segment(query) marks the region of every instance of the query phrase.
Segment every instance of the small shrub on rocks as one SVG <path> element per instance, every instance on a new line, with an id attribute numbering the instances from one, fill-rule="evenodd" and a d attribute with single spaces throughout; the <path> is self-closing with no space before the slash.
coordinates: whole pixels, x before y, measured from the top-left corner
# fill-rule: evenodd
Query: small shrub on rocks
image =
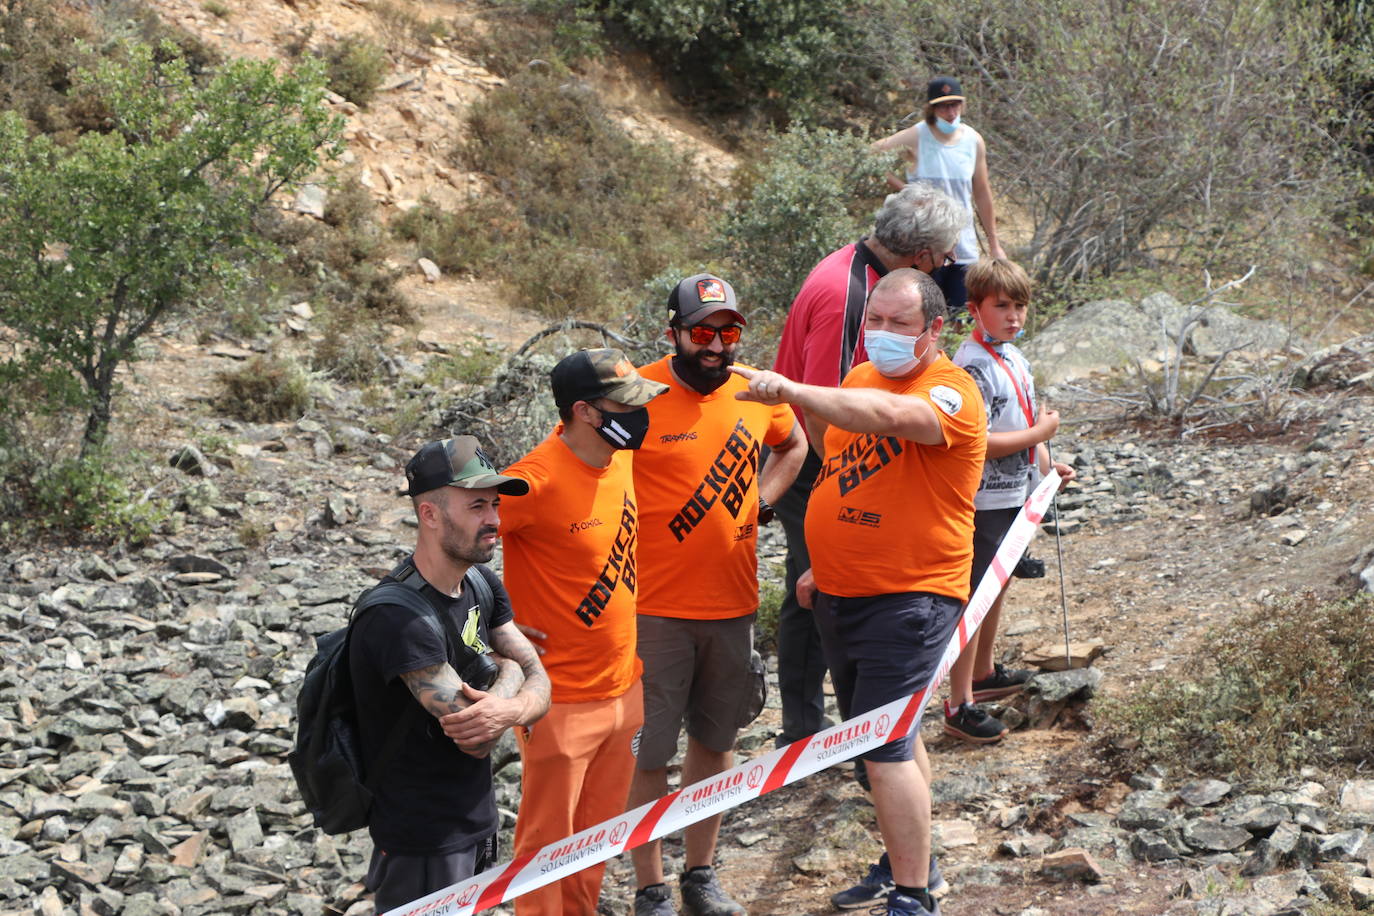
<path id="1" fill-rule="evenodd" d="M 1132 698 L 1104 703 L 1102 715 L 1111 741 L 1133 747 L 1139 763 L 1168 759 L 1200 774 L 1273 775 L 1307 765 L 1330 766 L 1374 761 L 1374 716 L 1369 715 L 1374 696 L 1374 595 L 1364 594 L 1344 600 L 1323 601 L 1309 594 L 1241 614 L 1223 629 L 1212 631 L 1176 680 L 1154 681 Z"/>
<path id="2" fill-rule="evenodd" d="M 265 422 L 298 418 L 311 404 L 310 380 L 305 370 L 293 361 L 270 355 L 259 355 L 247 361 L 240 368 L 219 373 L 217 377 L 222 389 L 218 404 L 225 412 L 239 419 L 251 422 Z"/>
<path id="3" fill-rule="evenodd" d="M 91 542 L 140 544 L 146 542 L 167 515 L 164 502 L 145 497 L 130 483 L 134 470 L 143 463 L 135 457 L 119 460 L 100 449 L 83 457 L 52 461 L 38 455 L 8 456 L 0 470 L 4 493 L 0 503 L 5 521 L 0 522 L 0 544 L 17 537 L 26 540 L 42 535 Z"/>
<path id="4" fill-rule="evenodd" d="M 348 36 L 334 43 L 327 48 L 324 55 L 327 66 L 328 84 L 330 89 L 357 105 L 364 108 L 371 102 L 390 66 L 385 50 L 370 40 L 359 36 Z"/>

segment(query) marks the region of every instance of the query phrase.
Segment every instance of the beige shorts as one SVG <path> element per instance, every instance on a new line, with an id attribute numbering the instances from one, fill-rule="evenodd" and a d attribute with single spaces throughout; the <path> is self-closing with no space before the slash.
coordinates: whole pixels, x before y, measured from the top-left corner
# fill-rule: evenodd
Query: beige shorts
<path id="1" fill-rule="evenodd" d="M 644 708 L 645 723 L 635 742 L 636 766 L 643 771 L 665 767 L 676 753 L 678 740 L 685 719 L 688 736 L 714 752 L 730 751 L 753 692 L 750 665 L 754 613 L 724 620 L 696 620 L 639 615 L 638 620 L 638 654 L 643 662 Z"/>

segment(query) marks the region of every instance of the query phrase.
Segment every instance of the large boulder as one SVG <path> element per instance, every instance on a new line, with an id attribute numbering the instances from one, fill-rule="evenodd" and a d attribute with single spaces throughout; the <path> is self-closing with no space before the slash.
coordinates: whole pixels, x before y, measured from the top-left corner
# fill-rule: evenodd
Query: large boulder
<path id="1" fill-rule="evenodd" d="M 1136 303 L 1119 300 L 1099 300 L 1083 304 L 1045 328 L 1023 347 L 1043 384 L 1051 384 L 1130 367 L 1137 363 L 1160 362 L 1175 352 L 1178 334 L 1191 317 L 1199 319 L 1188 328 L 1183 348 L 1184 354 L 1213 359 L 1230 348 L 1252 353 L 1280 352 L 1298 344 L 1288 328 L 1276 322 L 1258 321 L 1240 316 L 1221 305 L 1187 308 L 1166 292 L 1157 292 Z"/>

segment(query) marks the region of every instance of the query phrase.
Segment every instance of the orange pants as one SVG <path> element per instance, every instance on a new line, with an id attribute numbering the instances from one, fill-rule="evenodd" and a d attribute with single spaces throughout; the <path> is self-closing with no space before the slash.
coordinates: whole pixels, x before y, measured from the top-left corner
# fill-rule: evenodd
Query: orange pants
<path id="1" fill-rule="evenodd" d="M 642 684 L 638 679 L 622 696 L 606 700 L 551 705 L 548 713 L 529 731 L 515 730 L 522 755 L 522 793 L 515 831 L 515 853 L 517 857 L 624 812 L 634 766 L 631 741 L 643 722 Z M 596 912 L 605 863 L 599 864 L 516 898 L 516 916 L 587 916 Z"/>

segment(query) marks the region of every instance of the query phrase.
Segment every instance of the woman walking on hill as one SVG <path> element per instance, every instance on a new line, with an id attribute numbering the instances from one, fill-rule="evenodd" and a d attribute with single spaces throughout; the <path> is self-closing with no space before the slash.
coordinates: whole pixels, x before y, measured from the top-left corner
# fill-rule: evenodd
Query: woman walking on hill
<path id="1" fill-rule="evenodd" d="M 888 175 L 888 183 L 898 191 L 908 182 L 920 180 L 933 182 L 971 211 L 970 220 L 963 230 L 950 258 L 930 264 L 928 271 L 944 293 L 951 319 L 960 320 L 965 314 L 966 293 L 964 281 L 967 266 L 979 258 L 978 241 L 972 218 L 974 212 L 982 224 L 991 258 L 1005 258 L 1005 253 L 999 243 L 983 138 L 970 126 L 960 122 L 965 99 L 958 79 L 947 76 L 937 76 L 928 82 L 924 120 L 873 144 L 874 150 L 899 152 L 910 162 L 905 178 L 895 173 Z"/>

